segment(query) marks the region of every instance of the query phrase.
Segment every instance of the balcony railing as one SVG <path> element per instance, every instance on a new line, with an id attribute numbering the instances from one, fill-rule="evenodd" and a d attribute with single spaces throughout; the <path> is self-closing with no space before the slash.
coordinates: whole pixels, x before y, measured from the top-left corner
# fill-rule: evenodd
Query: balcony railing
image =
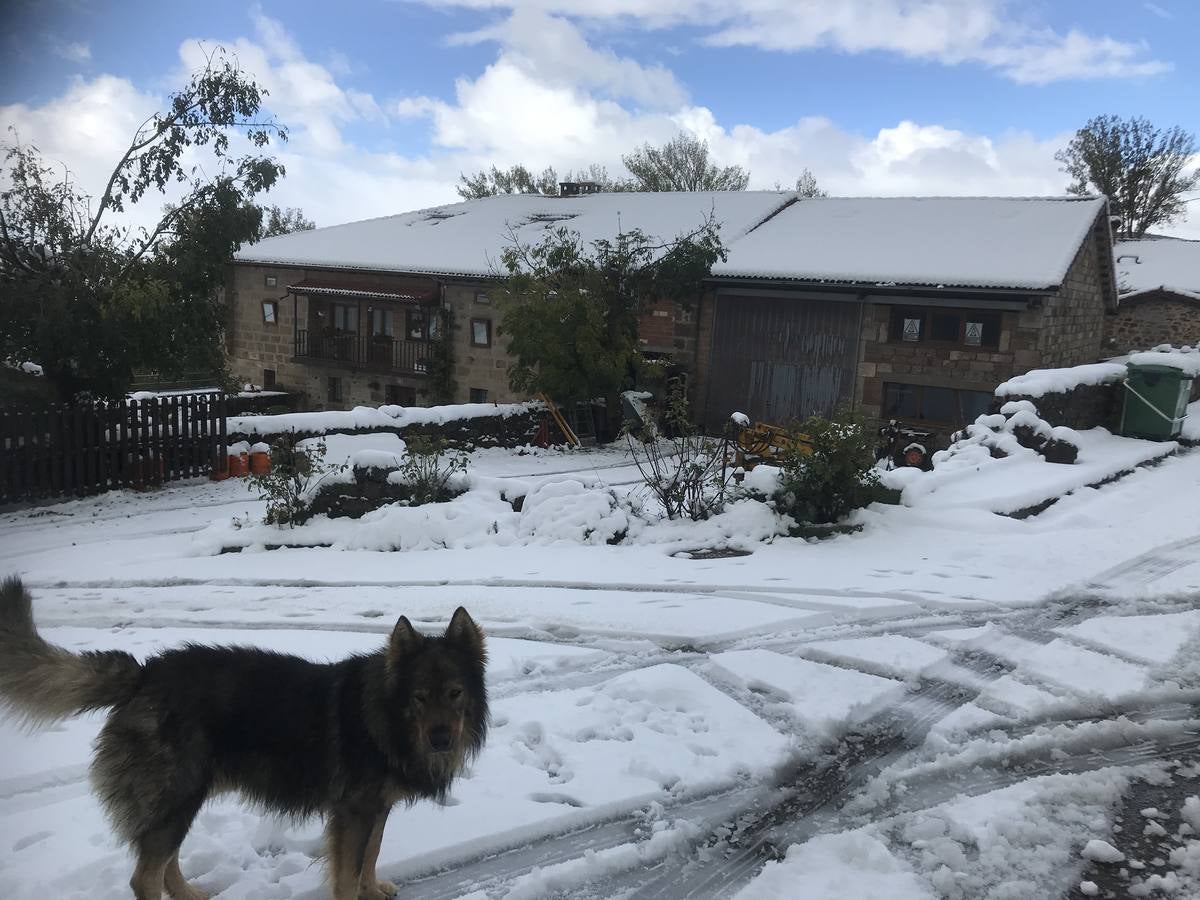
<path id="1" fill-rule="evenodd" d="M 353 334 L 322 334 L 300 329 L 295 335 L 295 357 L 339 363 L 348 367 L 376 369 L 415 375 L 427 374 L 433 347 L 431 342 L 398 340 L 388 336 L 379 335 L 369 336 Z"/>

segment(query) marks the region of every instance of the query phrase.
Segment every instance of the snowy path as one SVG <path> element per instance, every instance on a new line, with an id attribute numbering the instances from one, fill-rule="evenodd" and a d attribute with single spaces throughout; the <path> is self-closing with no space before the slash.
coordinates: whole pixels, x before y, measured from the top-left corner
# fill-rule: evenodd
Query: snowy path
<path id="1" fill-rule="evenodd" d="M 37 617 L 51 638 L 73 648 L 123 647 L 141 656 L 186 640 L 250 643 L 328 659 L 379 645 L 400 611 L 427 628 L 442 627 L 454 606 L 465 603 L 490 634 L 496 719 L 486 752 L 445 809 L 426 805 L 398 813 L 385 838 L 380 871 L 420 897 L 728 897 L 791 847 L 866 847 L 932 886 L 940 883 L 928 849 L 967 886 L 994 879 L 989 833 L 971 834 L 969 798 L 982 798 L 1015 829 L 1054 797 L 1100 824 L 1108 791 L 1161 765 L 1200 761 L 1200 534 L 1190 512 L 1200 498 L 1200 454 L 1188 454 L 1099 490 L 1082 490 L 1033 520 L 1017 522 L 975 510 L 875 509 L 863 515 L 864 532 L 816 544 L 780 539 L 746 557 L 694 560 L 674 556 L 675 547 L 552 545 L 397 553 L 306 549 L 210 556 L 197 552 L 192 536 L 214 519 L 257 515 L 261 507 L 237 484 L 194 483 L 146 495 L 119 494 L 0 516 L 0 571 L 19 571 L 34 589 Z M 125 897 L 129 859 L 112 839 L 86 784 L 88 742 L 98 726 L 93 716 L 32 737 L 0 722 L 0 896 Z M 225 799 L 207 806 L 183 850 L 184 873 L 223 898 L 322 896 L 316 866 L 319 825 L 274 823 Z M 608 449 L 595 456 L 509 457 L 491 450 L 481 464 L 491 476 L 551 481 L 583 474 L 621 484 L 629 464 Z M 1025 895 L 1059 896 L 1078 883 L 1080 824 L 1072 819 L 1044 838 L 1045 852 L 1060 852 L 1057 881 L 1036 883 Z M 939 822 L 958 822 L 936 840 L 925 836 Z"/>

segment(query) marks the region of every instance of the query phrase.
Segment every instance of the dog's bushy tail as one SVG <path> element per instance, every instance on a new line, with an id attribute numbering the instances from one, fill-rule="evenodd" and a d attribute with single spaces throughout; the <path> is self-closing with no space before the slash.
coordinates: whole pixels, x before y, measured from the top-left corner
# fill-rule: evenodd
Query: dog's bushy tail
<path id="1" fill-rule="evenodd" d="M 17 577 L 7 577 L 0 585 L 0 704 L 31 724 L 46 724 L 88 711 L 118 705 L 133 695 L 140 683 L 142 667 L 133 656 L 122 651 L 90 651 L 77 654 L 47 642 L 37 633 L 33 622 L 31 596 Z"/>

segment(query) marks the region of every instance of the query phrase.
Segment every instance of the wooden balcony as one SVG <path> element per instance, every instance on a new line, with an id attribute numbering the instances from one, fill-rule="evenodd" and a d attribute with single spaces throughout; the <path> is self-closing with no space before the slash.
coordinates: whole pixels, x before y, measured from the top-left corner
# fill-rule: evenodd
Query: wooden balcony
<path id="1" fill-rule="evenodd" d="M 297 359 L 332 364 L 347 368 L 378 370 L 409 375 L 423 375 L 428 373 L 434 342 L 398 340 L 384 335 L 367 336 L 356 334 L 327 334 L 298 330 L 295 335 L 294 354 Z"/>

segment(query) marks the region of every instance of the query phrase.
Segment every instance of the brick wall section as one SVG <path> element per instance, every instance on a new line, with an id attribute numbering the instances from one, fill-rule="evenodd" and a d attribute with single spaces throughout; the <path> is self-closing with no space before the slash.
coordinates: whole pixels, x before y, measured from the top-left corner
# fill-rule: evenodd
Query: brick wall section
<path id="1" fill-rule="evenodd" d="M 1169 292 L 1155 291 L 1121 301 L 1118 312 L 1107 317 L 1105 348 L 1106 353 L 1121 354 L 1136 350 L 1142 350 L 1166 343 L 1195 346 L 1200 345 L 1200 299 L 1191 299 Z"/>
<path id="2" fill-rule="evenodd" d="M 655 304 L 639 319 L 638 332 L 640 346 L 643 350 L 657 352 L 670 352 L 674 349 L 675 325 L 676 319 L 681 311 L 669 301 L 660 301 Z"/>
<path id="3" fill-rule="evenodd" d="M 1105 276 L 1102 254 L 1106 252 L 1111 255 L 1111 245 L 1102 229 L 1108 228 L 1101 218 L 1079 249 L 1057 294 L 1046 299 L 1037 355 L 1016 361 L 1021 372 L 1034 368 L 1066 367 L 1094 362 L 1101 357 L 1107 308 Z"/>

